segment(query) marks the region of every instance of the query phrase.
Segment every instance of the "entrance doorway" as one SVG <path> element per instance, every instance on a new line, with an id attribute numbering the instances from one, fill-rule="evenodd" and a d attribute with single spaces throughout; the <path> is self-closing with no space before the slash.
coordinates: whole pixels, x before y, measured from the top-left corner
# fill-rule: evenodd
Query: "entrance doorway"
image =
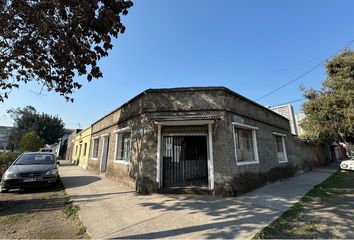
<path id="1" fill-rule="evenodd" d="M 208 158 L 207 135 L 177 135 L 169 136 L 163 135 L 162 140 L 162 179 L 163 187 L 184 187 L 188 186 L 203 187 L 208 187 Z"/>

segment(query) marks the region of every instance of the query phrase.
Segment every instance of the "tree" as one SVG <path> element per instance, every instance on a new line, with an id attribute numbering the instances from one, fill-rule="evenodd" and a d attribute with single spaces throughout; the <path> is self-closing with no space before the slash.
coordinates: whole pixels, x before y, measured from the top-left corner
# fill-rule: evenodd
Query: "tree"
<path id="1" fill-rule="evenodd" d="M 44 146 L 44 140 L 39 137 L 34 131 L 32 131 L 23 134 L 19 143 L 19 147 L 21 151 L 30 151 L 32 152 L 39 151 L 40 148 Z"/>
<path id="2" fill-rule="evenodd" d="M 64 129 L 64 124 L 62 120 L 57 116 L 53 116 L 43 113 L 38 113 L 35 108 L 31 106 L 24 107 L 26 108 L 21 108 L 11 109 L 7 111 L 10 114 L 14 121 L 14 128 L 10 136 L 10 141 L 13 143 L 18 143 L 25 132 L 34 131 L 40 138 L 44 140 L 46 144 L 52 144 L 58 142 L 58 139 L 62 137 Z"/>
<path id="3" fill-rule="evenodd" d="M 310 141 L 319 142 L 334 141 L 332 140 L 345 141 L 350 143 L 354 143 L 354 52 L 350 50 L 346 50 L 326 63 L 327 79 L 321 84 L 323 85 L 322 89 L 318 91 L 311 89 L 304 91 L 304 93 L 308 100 L 302 107 L 306 117 L 302 126 L 305 130 L 305 134 L 304 138 Z"/>
<path id="4" fill-rule="evenodd" d="M 30 81 L 36 81 L 49 91 L 57 92 L 68 100 L 74 101 L 70 96 L 75 89 L 79 89 L 82 85 L 73 79 L 75 75 L 86 75 L 88 82 L 95 78 L 102 77 L 102 73 L 96 62 L 101 58 L 109 55 L 108 51 L 113 48 L 112 37 L 117 38 L 119 34 L 124 33 L 125 27 L 121 22 L 120 16 L 128 14 L 128 9 L 134 4 L 129 0 L 94 0 L 82 1 L 60 0 L 0 0 L 0 90 L 0 102 L 5 100 L 13 88 L 18 88 L 21 82 L 26 83 Z"/>

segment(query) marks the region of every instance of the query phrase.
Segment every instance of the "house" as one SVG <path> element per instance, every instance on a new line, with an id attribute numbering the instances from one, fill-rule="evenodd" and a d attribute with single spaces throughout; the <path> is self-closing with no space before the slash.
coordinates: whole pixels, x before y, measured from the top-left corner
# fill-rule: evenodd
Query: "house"
<path id="1" fill-rule="evenodd" d="M 89 155 L 89 150 L 91 142 L 91 126 L 81 131 L 77 133 L 76 133 L 71 142 L 72 142 L 72 158 L 71 156 L 72 161 L 76 162 L 80 166 L 85 169 L 87 168 Z"/>
<path id="2" fill-rule="evenodd" d="M 224 87 L 192 87 L 190 88 L 149 89 L 141 93 L 92 124 L 90 155 L 88 161 L 88 169 L 112 178 L 120 183 L 130 186 L 138 191 L 157 191 L 168 188 L 192 188 L 206 189 L 212 191 L 223 188 L 236 176 L 245 172 L 266 172 L 276 167 L 289 165 L 299 167 L 304 166 L 310 162 L 325 161 L 324 151 L 314 146 L 305 144 L 296 138 L 292 136 L 288 119 Z"/>
<path id="3" fill-rule="evenodd" d="M 67 137 L 66 143 L 67 147 L 65 153 L 65 159 L 70 160 L 68 161 L 73 161 L 74 159 L 72 158 L 74 153 L 75 141 L 75 139 L 76 135 L 83 129 L 74 129 L 76 130 L 72 130 L 70 134 Z"/>

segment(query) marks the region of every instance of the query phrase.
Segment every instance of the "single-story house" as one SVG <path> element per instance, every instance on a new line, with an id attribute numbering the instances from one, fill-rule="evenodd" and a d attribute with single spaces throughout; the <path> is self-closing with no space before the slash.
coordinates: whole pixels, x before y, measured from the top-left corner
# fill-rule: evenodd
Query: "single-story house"
<path id="1" fill-rule="evenodd" d="M 89 126 L 89 127 L 75 134 L 75 135 L 72 141 L 73 146 L 72 153 L 72 158 L 71 156 L 72 161 L 76 162 L 79 166 L 85 169 L 86 169 L 88 164 L 89 152 L 91 141 L 91 126 Z"/>
<path id="2" fill-rule="evenodd" d="M 244 172 L 266 172 L 275 167 L 288 165 L 299 166 L 309 161 L 321 161 L 324 157 L 320 151 L 315 151 L 313 146 L 304 144 L 291 135 L 290 130 L 289 120 L 265 107 L 254 102 L 224 87 L 192 87 L 188 88 L 149 89 L 141 93 L 91 125 L 92 129 L 90 153 L 88 160 L 88 168 L 112 178 L 119 182 L 142 191 L 150 190 L 155 191 L 168 188 L 196 188 L 212 190 L 223 186 L 236 176 Z"/>

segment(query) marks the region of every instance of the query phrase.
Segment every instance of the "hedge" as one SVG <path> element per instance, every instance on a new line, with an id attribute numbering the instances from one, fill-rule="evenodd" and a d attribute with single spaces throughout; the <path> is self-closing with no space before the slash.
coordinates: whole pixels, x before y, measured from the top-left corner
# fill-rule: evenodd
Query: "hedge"
<path id="1" fill-rule="evenodd" d="M 0 153 L 0 176 L 4 175 L 3 174 L 11 163 L 22 153 L 16 152 L 11 152 L 9 153 Z"/>

